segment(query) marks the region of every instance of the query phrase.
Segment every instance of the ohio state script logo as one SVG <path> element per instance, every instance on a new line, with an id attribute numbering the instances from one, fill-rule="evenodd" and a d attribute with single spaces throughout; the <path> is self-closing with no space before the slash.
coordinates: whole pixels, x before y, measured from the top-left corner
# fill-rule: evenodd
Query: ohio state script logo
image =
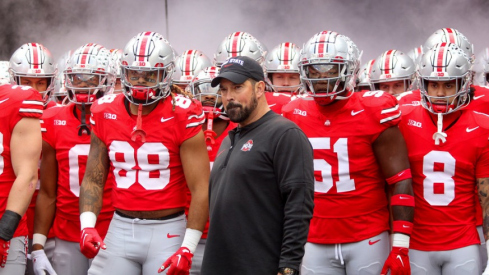
<path id="1" fill-rule="evenodd" d="M 249 140 L 242 146 L 241 151 L 245 151 L 244 152 L 250 151 L 253 146 L 253 140 L 249 139 L 251 140 Z"/>

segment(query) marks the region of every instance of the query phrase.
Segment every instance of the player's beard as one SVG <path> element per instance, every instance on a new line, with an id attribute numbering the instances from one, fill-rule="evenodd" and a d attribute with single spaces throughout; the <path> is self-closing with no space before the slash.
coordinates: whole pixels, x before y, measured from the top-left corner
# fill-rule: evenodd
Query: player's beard
<path id="1" fill-rule="evenodd" d="M 226 106 L 226 113 L 229 118 L 232 122 L 239 123 L 243 122 L 248 119 L 253 111 L 257 108 L 258 102 L 256 98 L 255 91 L 254 89 L 253 91 L 250 104 L 247 106 L 243 107 L 243 105 L 238 103 L 233 102 L 229 102 Z"/>

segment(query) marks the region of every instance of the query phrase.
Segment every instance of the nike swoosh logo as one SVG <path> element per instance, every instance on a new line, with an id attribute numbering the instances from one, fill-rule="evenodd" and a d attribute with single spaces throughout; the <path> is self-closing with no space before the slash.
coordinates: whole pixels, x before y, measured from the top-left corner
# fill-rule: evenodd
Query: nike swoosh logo
<path id="1" fill-rule="evenodd" d="M 364 109 L 363 109 L 359 111 L 356 111 L 356 112 L 352 110 L 351 113 L 352 116 L 354 116 L 364 111 Z"/>
<path id="2" fill-rule="evenodd" d="M 269 105 L 269 107 L 272 107 L 276 105 L 277 104 L 273 104 Z"/>
<path id="3" fill-rule="evenodd" d="M 410 226 L 404 225 L 403 224 L 403 228 L 410 228 Z"/>
<path id="4" fill-rule="evenodd" d="M 395 258 L 399 259 L 399 260 L 404 268 L 404 264 L 400 255 L 396 255 L 398 256 Z"/>
<path id="5" fill-rule="evenodd" d="M 478 96 L 475 96 L 474 95 L 473 100 L 476 100 L 480 98 L 485 96 L 486 95 L 482 95 Z"/>
<path id="6" fill-rule="evenodd" d="M 400 199 L 408 199 L 410 198 L 406 197 L 399 196 Z"/>
<path id="7" fill-rule="evenodd" d="M 10 99 L 8 98 L 6 99 L 5 99 L 1 101 L 0 100 L 0 104 L 5 102 L 6 101 Z"/>
<path id="8" fill-rule="evenodd" d="M 375 241 L 373 241 L 373 242 L 369 240 L 369 243 L 368 241 L 369 245 L 372 245 L 380 241 L 380 239 L 379 239 Z"/>
<path id="9" fill-rule="evenodd" d="M 476 127 L 471 129 L 470 130 L 467 126 L 466 131 L 467 133 L 468 131 L 468 133 L 473 131 L 479 128 L 479 126 Z"/>
<path id="10" fill-rule="evenodd" d="M 162 123 L 170 120 L 174 118 L 175 117 L 163 118 L 162 116 L 161 121 Z"/>
<path id="11" fill-rule="evenodd" d="M 171 238 L 178 237 L 181 235 L 170 235 L 168 232 L 167 234 L 167 238 Z"/>

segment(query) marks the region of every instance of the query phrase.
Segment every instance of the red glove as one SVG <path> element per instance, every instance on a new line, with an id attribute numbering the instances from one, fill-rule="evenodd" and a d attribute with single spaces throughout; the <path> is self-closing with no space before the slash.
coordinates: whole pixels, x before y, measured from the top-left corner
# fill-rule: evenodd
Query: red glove
<path id="1" fill-rule="evenodd" d="M 95 228 L 85 228 L 81 231 L 80 246 L 81 251 L 87 258 L 91 259 L 94 258 L 97 254 L 100 248 L 104 249 L 105 251 L 106 247 L 106 246 L 102 239 Z"/>
<path id="2" fill-rule="evenodd" d="M 191 267 L 192 259 L 193 255 L 187 247 L 181 247 L 178 251 L 174 253 L 171 257 L 167 259 L 159 269 L 158 274 L 162 272 L 170 266 L 172 266 L 167 270 L 167 275 L 188 275 Z"/>
<path id="3" fill-rule="evenodd" d="M 409 249 L 402 247 L 393 247 L 390 254 L 385 262 L 385 263 L 381 272 L 381 275 L 386 275 L 389 269 L 391 271 L 391 275 L 410 275 L 411 273 L 410 264 L 408 254 Z"/>
<path id="4" fill-rule="evenodd" d="M 10 241 L 6 241 L 2 239 L 0 239 L 0 252 L 1 260 L 0 267 L 3 268 L 4 268 L 6 264 L 9 251 L 10 243 Z"/>

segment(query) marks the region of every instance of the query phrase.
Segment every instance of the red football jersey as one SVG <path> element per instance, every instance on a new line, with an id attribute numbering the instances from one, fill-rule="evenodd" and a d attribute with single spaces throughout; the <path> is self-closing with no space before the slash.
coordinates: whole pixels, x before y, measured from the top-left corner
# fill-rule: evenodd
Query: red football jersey
<path id="1" fill-rule="evenodd" d="M 228 132 L 238 126 L 238 124 L 231 121 L 227 122 L 229 123 L 227 127 L 220 136 L 216 137 L 215 142 L 214 144 L 210 145 L 207 146 L 209 158 L 211 163 L 211 168 L 212 170 L 212 165 L 215 159 L 222 141 L 228 136 Z"/>
<path id="2" fill-rule="evenodd" d="M 49 144 L 56 152 L 56 157 L 58 172 L 56 206 L 56 214 L 53 226 L 55 234 L 58 238 L 72 242 L 79 242 L 80 223 L 79 200 L 80 186 L 85 172 L 86 164 L 90 146 L 90 135 L 85 133 L 80 136 L 78 134 L 79 129 L 81 112 L 76 108 L 74 104 L 57 107 L 46 110 L 42 118 L 42 124 L 43 140 Z M 97 221 L 96 227 L 103 238 L 108 229 L 108 224 L 112 217 L 114 210 L 111 201 L 111 185 L 106 183 L 103 196 L 103 205 Z M 89 122 L 90 116 L 86 115 L 86 122 Z"/>
<path id="3" fill-rule="evenodd" d="M 137 116 L 129 114 L 124 103 L 125 98 L 123 94 L 117 95 L 107 95 L 96 102 L 92 105 L 92 131 L 107 145 L 110 161 L 110 171 L 106 184 L 113 184 L 113 204 L 116 209 L 135 211 L 149 211 L 185 207 L 187 187 L 180 158 L 180 147 L 183 142 L 202 131 L 201 126 L 205 119 L 200 102 L 177 94 L 175 106 L 173 105 L 171 96 L 161 100 L 154 110 L 142 117 L 142 129 L 146 132 L 145 143 L 138 137 L 135 142 L 131 139 L 133 130 L 136 129 Z"/>
<path id="4" fill-rule="evenodd" d="M 436 146 L 432 136 L 437 130 L 437 118 L 421 106 L 402 106 L 402 120 L 400 124 L 400 128 L 406 140 L 413 179 L 413 185 L 415 200 L 414 228 L 411 238 L 410 248 L 427 251 L 451 250 L 479 243 L 479 239 L 475 224 L 475 207 L 474 190 L 477 178 L 484 178 L 489 177 L 489 116 L 470 110 L 463 110 L 444 117 L 444 131 L 447 135 L 446 142 Z"/>
<path id="5" fill-rule="evenodd" d="M 281 114 L 282 112 L 282 108 L 292 100 L 292 96 L 290 92 L 265 92 L 266 99 L 270 109 L 276 113 Z"/>
<path id="6" fill-rule="evenodd" d="M 385 191 L 385 179 L 381 172 L 372 148 L 372 144 L 385 129 L 398 125 L 400 118 L 400 112 L 395 98 L 381 91 L 356 92 L 347 100 L 341 100 L 329 106 L 321 107 L 311 97 L 295 99 L 283 108 L 283 116 L 295 122 L 304 132 L 308 137 L 314 149 L 315 183 L 315 205 L 308 238 L 309 242 L 325 244 L 346 243 L 361 241 L 379 234 L 384 231 L 389 230 L 389 217 L 387 197 Z"/>
<path id="7" fill-rule="evenodd" d="M 467 110 L 473 110 L 485 113 L 489 113 L 489 89 L 479 86 L 472 86 L 474 92 L 470 102 L 464 109 Z M 403 108 L 407 106 L 417 106 L 422 104 L 420 103 L 421 97 L 420 90 L 413 91 L 409 91 L 401 94 L 397 98 L 401 107 Z M 475 195 L 476 219 L 476 225 L 482 225 L 483 220 L 482 214 L 482 210 L 479 202 L 479 198 L 476 186 Z"/>
<path id="8" fill-rule="evenodd" d="M 16 124 L 24 117 L 31 118 L 41 118 L 43 111 L 43 103 L 40 94 L 35 90 L 26 86 L 22 86 L 0 85 L 0 118 L 2 122 L 0 125 L 0 210 L 0 218 L 6 210 L 8 196 L 12 186 L 16 178 L 11 161 L 10 146 L 11 134 Z M 24 215 L 13 237 L 28 235 L 26 220 L 26 216 Z"/>

